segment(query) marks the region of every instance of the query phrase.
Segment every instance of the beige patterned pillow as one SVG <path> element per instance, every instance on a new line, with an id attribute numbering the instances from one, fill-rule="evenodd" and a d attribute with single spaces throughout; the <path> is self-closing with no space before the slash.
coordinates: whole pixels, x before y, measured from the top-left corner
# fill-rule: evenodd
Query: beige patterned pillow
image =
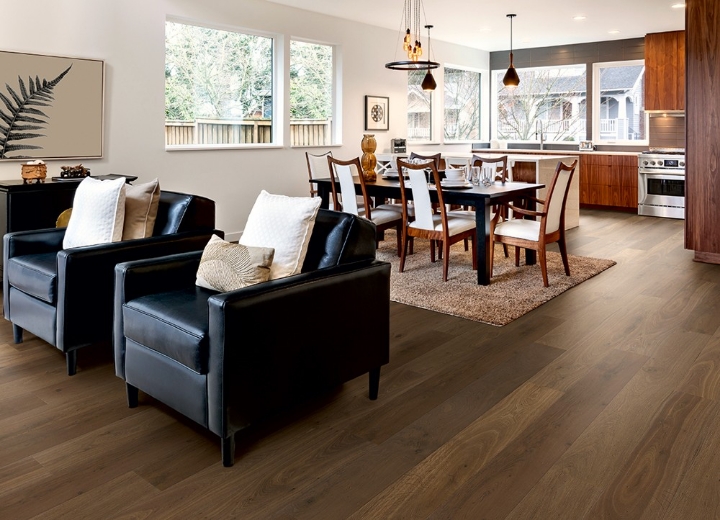
<path id="1" fill-rule="evenodd" d="M 268 280 L 275 250 L 271 248 L 251 247 L 227 242 L 214 234 L 203 251 L 197 274 L 196 285 L 206 288 L 224 292 L 231 291 Z"/>

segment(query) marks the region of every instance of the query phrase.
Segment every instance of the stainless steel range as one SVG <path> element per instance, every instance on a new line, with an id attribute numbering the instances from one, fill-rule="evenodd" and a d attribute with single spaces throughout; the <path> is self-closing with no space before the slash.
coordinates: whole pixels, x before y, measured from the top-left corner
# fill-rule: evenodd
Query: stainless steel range
<path id="1" fill-rule="evenodd" d="M 638 214 L 642 215 L 683 219 L 685 215 L 685 154 L 684 149 L 652 149 L 642 152 L 639 156 L 638 183 Z"/>

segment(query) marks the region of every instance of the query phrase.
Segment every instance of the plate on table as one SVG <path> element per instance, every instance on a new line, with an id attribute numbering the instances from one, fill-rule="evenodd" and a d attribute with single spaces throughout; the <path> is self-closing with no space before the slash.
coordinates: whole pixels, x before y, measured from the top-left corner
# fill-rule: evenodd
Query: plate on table
<path id="1" fill-rule="evenodd" d="M 469 189 L 473 187 L 472 183 L 465 181 L 454 181 L 442 180 L 441 183 L 442 188 L 449 189 Z"/>
<path id="2" fill-rule="evenodd" d="M 388 169 L 390 170 L 386 170 L 386 172 L 382 174 L 383 179 L 394 180 L 398 180 L 399 178 L 398 171 L 394 169 Z M 404 174 L 404 178 L 408 178 L 408 176 Z"/>

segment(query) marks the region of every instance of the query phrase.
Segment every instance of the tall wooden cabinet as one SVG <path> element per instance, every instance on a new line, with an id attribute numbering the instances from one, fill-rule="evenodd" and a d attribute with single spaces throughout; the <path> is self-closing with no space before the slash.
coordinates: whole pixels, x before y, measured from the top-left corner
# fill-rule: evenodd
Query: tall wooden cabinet
<path id="1" fill-rule="evenodd" d="M 647 34 L 645 38 L 645 109 L 666 111 L 677 110 L 685 110 L 685 31 L 673 31 L 669 32 Z"/>
<path id="2" fill-rule="evenodd" d="M 695 260 L 720 264 L 720 64 L 717 59 L 720 54 L 720 33 L 716 24 L 720 16 L 720 3 L 715 0 L 687 0 L 686 19 L 687 48 L 686 171 L 686 200 L 685 247 L 695 251 Z"/>

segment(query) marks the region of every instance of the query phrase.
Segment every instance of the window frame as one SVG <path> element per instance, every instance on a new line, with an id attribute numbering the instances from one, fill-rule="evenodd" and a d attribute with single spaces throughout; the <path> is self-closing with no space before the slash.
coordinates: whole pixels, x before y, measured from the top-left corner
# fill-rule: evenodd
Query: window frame
<path id="1" fill-rule="evenodd" d="M 407 144 L 419 145 L 438 144 L 441 142 L 434 138 L 435 134 L 435 123 L 437 118 L 435 116 L 436 105 L 434 101 L 434 95 L 435 91 L 425 91 L 421 89 L 422 92 L 427 92 L 429 96 L 430 107 L 429 114 L 429 135 L 428 139 L 411 139 L 409 136 L 409 91 L 410 83 L 409 81 L 411 72 L 419 72 L 417 71 L 408 71 L 406 86 L 406 95 L 405 95 L 408 108 L 406 119 L 406 136 Z M 438 83 L 436 90 L 440 87 L 444 88 L 442 82 L 442 78 L 439 83 L 436 76 L 436 83 Z M 439 69 L 434 69 L 433 73 Z"/>
<path id="2" fill-rule="evenodd" d="M 171 152 L 178 151 L 233 150 L 242 149 L 268 149 L 283 148 L 285 129 L 285 118 L 283 96 L 284 84 L 289 84 L 289 66 L 287 72 L 288 79 L 285 79 L 284 73 L 285 65 L 284 61 L 285 43 L 286 39 L 283 34 L 225 24 L 209 23 L 181 17 L 171 16 L 166 16 L 164 28 L 166 32 L 166 23 L 172 23 L 204 28 L 219 31 L 237 33 L 252 36 L 262 37 L 271 39 L 272 55 L 272 103 L 271 142 L 267 143 L 196 144 L 180 145 L 171 145 L 165 144 L 165 151 Z M 165 49 L 165 65 L 167 62 L 167 49 Z"/>
<path id="3" fill-rule="evenodd" d="M 496 69 L 491 71 L 490 76 L 490 106 L 491 140 L 499 140 L 498 131 L 498 92 L 496 77 L 505 73 L 505 69 Z M 589 68 L 587 63 L 566 63 L 568 64 L 544 65 L 528 67 L 518 67 L 517 71 L 528 70 L 540 70 L 585 67 L 585 77 L 587 78 Z M 585 93 L 585 138 L 577 141 L 551 141 L 545 140 L 544 143 L 565 144 L 579 144 L 579 142 L 588 138 L 587 110 L 588 96 L 587 90 Z M 509 139 L 503 141 L 510 143 L 519 143 L 540 144 L 540 139 L 517 140 Z"/>
<path id="4" fill-rule="evenodd" d="M 443 64 L 442 85 L 443 92 L 442 115 L 442 131 L 441 135 L 443 143 L 452 144 L 462 144 L 479 142 L 482 138 L 483 132 L 483 120 L 482 122 L 483 108 L 482 102 L 483 96 L 483 73 L 488 71 L 477 68 L 447 63 Z M 478 82 L 478 124 L 477 129 L 478 133 L 478 137 L 474 139 L 454 140 L 450 139 L 446 139 L 445 134 L 446 115 L 445 98 L 445 73 L 448 68 L 468 72 L 476 73 L 479 75 Z"/>
<path id="5" fill-rule="evenodd" d="M 628 139 L 604 140 L 600 140 L 600 128 L 601 120 L 600 115 L 601 109 L 600 68 L 606 68 L 641 65 L 645 67 L 645 59 L 637 59 L 635 60 L 628 60 L 605 62 L 593 62 L 592 77 L 592 143 L 601 145 L 644 146 L 649 145 L 649 114 L 645 111 L 644 88 L 641 98 L 642 108 L 644 115 L 645 139 L 632 140 Z M 643 73 L 646 74 L 646 67 Z"/>
<path id="6" fill-rule="evenodd" d="M 342 146 L 342 88 L 341 45 L 324 41 L 315 40 L 291 35 L 287 40 L 287 71 L 282 77 L 286 79 L 287 91 L 287 123 L 286 125 L 289 142 L 291 138 L 290 127 L 291 120 L 290 91 L 290 73 L 292 56 L 291 51 L 291 45 L 293 41 L 309 44 L 328 46 L 332 48 L 332 69 L 331 116 L 332 120 L 331 125 L 331 141 L 329 144 L 317 145 L 294 145 L 290 142 L 287 143 L 290 148 L 326 148 L 329 146 Z"/>

